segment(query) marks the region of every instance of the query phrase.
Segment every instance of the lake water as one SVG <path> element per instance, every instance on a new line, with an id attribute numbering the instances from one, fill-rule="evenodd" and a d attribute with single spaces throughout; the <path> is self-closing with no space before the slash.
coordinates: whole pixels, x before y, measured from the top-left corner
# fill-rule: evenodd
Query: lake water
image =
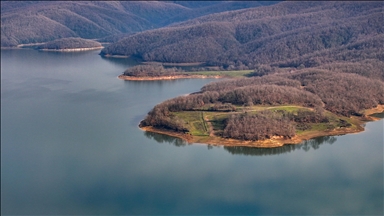
<path id="1" fill-rule="evenodd" d="M 346 214 L 383 214 L 383 120 L 367 123 L 365 132 L 342 136 L 317 138 L 298 145 L 289 145 L 281 148 L 269 149 L 215 147 L 199 144 L 190 145 L 178 139 L 142 131 L 137 126 L 139 122 L 153 106 L 169 98 L 197 91 L 205 84 L 215 80 L 209 79 L 193 79 L 170 81 L 140 82 L 123 81 L 116 78 L 126 69 L 136 63 L 125 59 L 104 59 L 95 51 L 80 53 L 48 53 L 26 50 L 1 50 L 1 215 L 27 215 L 164 214 Z"/>

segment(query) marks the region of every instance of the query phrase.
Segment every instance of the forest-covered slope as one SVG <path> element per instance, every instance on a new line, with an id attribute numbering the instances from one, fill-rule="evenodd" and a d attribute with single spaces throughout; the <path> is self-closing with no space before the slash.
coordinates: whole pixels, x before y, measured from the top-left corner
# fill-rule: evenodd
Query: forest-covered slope
<path id="1" fill-rule="evenodd" d="M 148 21 L 127 13 L 122 8 L 114 8 L 112 3 L 99 6 L 97 4 L 88 2 L 53 2 L 37 2 L 18 7 L 18 4 L 25 5 L 21 2 L 1 2 L 2 9 L 1 20 L 1 39 L 2 47 L 7 46 L 14 46 L 20 44 L 45 42 L 60 38 L 72 37 L 93 38 L 97 38 L 124 31 L 140 31 L 147 28 L 142 27 L 149 25 Z M 124 23 L 130 23 L 129 26 Z"/>
<path id="2" fill-rule="evenodd" d="M 100 38 L 116 34 L 133 33 L 164 26 L 171 23 L 182 21 L 211 13 L 237 9 L 253 7 L 265 4 L 272 4 L 269 2 L 260 3 L 244 2 L 207 2 L 189 6 L 182 2 L 160 1 L 1 1 L 1 47 L 10 47 L 21 44 L 45 42 L 60 38 L 73 37 L 79 37 L 87 39 L 91 39 Z"/>
<path id="3" fill-rule="evenodd" d="M 164 20 L 163 23 L 166 24 L 170 24 L 175 22 L 179 22 L 196 18 L 202 16 L 221 12 L 241 9 L 248 8 L 271 5 L 281 1 L 173 1 L 174 3 L 179 4 L 192 9 L 193 10 L 186 11 L 185 13 L 179 14 L 175 16 L 170 20 Z"/>
<path id="4" fill-rule="evenodd" d="M 344 61 L 348 60 L 383 59 L 383 48 L 384 32 L 383 2 L 293 2 L 289 1 L 268 6 L 224 12 L 205 16 L 163 28 L 142 32 L 127 37 L 101 50 L 101 55 L 120 55 L 140 57 L 145 61 L 176 62 L 206 62 L 210 65 L 215 65 L 231 69 L 251 69 L 258 64 L 273 64 L 285 67 L 301 65 L 311 67 L 336 60 Z"/>

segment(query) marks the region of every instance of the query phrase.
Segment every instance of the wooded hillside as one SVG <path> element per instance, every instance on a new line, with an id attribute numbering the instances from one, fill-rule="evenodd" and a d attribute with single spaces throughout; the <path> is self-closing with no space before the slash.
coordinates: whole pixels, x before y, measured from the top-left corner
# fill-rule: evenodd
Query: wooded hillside
<path id="1" fill-rule="evenodd" d="M 252 69 L 258 64 L 268 64 L 283 67 L 297 67 L 301 65 L 305 67 L 312 67 L 335 61 L 364 61 L 368 59 L 383 59 L 384 48 L 378 44 L 383 44 L 384 37 L 383 2 L 293 2 L 289 1 L 267 6 L 219 13 L 205 16 L 159 29 L 142 32 L 125 38 L 107 47 L 101 51 L 102 55 L 110 54 L 132 56 L 138 57 L 146 61 L 175 62 L 205 62 L 211 66 L 222 66 L 227 69 Z"/>
<path id="2" fill-rule="evenodd" d="M 45 42 L 60 38 L 73 37 L 79 37 L 87 39 L 94 39 L 119 34 L 140 32 L 145 30 L 157 28 L 176 22 L 184 21 L 193 18 L 212 13 L 259 6 L 265 4 L 272 4 L 268 2 L 256 3 L 258 2 L 205 2 L 189 5 L 182 2 L 160 1 L 1 1 L 1 47 L 10 47 L 21 44 Z"/>

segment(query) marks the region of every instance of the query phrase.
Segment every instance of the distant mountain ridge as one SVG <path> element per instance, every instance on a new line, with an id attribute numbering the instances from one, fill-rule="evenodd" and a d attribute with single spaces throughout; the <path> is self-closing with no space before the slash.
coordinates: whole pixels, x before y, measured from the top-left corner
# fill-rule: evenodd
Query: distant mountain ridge
<path id="1" fill-rule="evenodd" d="M 188 2 L 156 1 L 1 1 L 1 47 L 10 47 L 22 44 L 46 42 L 61 38 L 74 37 L 79 37 L 87 39 L 92 39 L 101 38 L 118 34 L 128 34 L 161 27 L 176 22 L 182 21 L 211 13 L 277 3 L 275 2 L 222 2 L 218 1 L 208 2 L 198 2 L 188 5 Z"/>
<path id="2" fill-rule="evenodd" d="M 368 57 L 383 60 L 383 46 L 377 46 L 383 42 L 384 34 L 383 2 L 295 2 L 289 1 L 268 6 L 224 12 L 200 17 L 180 23 L 176 23 L 167 27 L 138 33 L 127 37 L 101 50 L 101 55 L 117 55 L 134 56 L 147 61 L 172 62 L 178 63 L 185 62 L 206 62 L 210 65 L 222 66 L 226 68 L 233 67 L 240 69 L 252 68 L 256 64 L 277 64 L 291 66 L 297 66 L 301 64 L 305 66 L 315 66 L 323 62 L 332 61 L 336 58 L 343 59 L 351 58 L 351 49 L 357 49 L 358 44 L 366 44 L 358 49 L 361 55 L 352 59 L 363 60 Z M 319 52 L 323 53 L 320 57 Z"/>

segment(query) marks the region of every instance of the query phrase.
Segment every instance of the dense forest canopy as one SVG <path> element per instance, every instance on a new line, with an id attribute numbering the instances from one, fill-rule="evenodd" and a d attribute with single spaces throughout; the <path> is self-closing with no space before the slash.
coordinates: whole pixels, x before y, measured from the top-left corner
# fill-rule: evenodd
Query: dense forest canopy
<path id="1" fill-rule="evenodd" d="M 369 59 L 384 59 L 384 48 L 377 44 L 383 44 L 384 36 L 384 19 L 382 14 L 383 8 L 382 2 L 331 2 L 327 1 L 319 2 L 288 1 L 268 6 L 218 13 L 209 15 L 149 31 L 145 31 L 122 39 L 103 49 L 101 54 L 134 56 L 146 61 L 172 62 L 176 63 L 189 62 L 205 62 L 211 66 L 220 66 L 226 69 L 254 69 L 256 65 L 263 64 L 279 67 L 313 67 L 332 62 L 350 62 L 365 61 Z"/>
<path id="2" fill-rule="evenodd" d="M 165 68 L 161 65 L 136 65 L 138 66 L 131 67 L 125 70 L 123 74 L 123 75 L 127 76 L 142 77 L 152 77 L 171 76 L 179 75 L 182 70 L 181 69 L 173 68 Z"/>
<path id="3" fill-rule="evenodd" d="M 244 2 L 240 1 L 226 2 L 219 1 L 205 2 L 161 1 L 1 1 L 1 47 L 10 47 L 22 44 L 47 42 L 55 39 L 71 37 L 78 37 L 89 39 L 104 38 L 108 36 L 134 33 L 165 26 L 172 23 L 179 22 L 209 14 L 237 9 L 255 7 L 278 3 L 274 1 L 268 2 Z"/>
<path id="4" fill-rule="evenodd" d="M 259 140 L 268 139 L 274 136 L 281 136 L 289 138 L 293 137 L 295 134 L 295 128 L 294 126 L 287 117 L 279 115 L 270 111 L 263 111 L 265 112 L 260 112 L 254 115 L 232 115 L 228 120 L 225 128 L 223 133 L 223 137 L 228 138 L 232 138 L 244 140 Z"/>

